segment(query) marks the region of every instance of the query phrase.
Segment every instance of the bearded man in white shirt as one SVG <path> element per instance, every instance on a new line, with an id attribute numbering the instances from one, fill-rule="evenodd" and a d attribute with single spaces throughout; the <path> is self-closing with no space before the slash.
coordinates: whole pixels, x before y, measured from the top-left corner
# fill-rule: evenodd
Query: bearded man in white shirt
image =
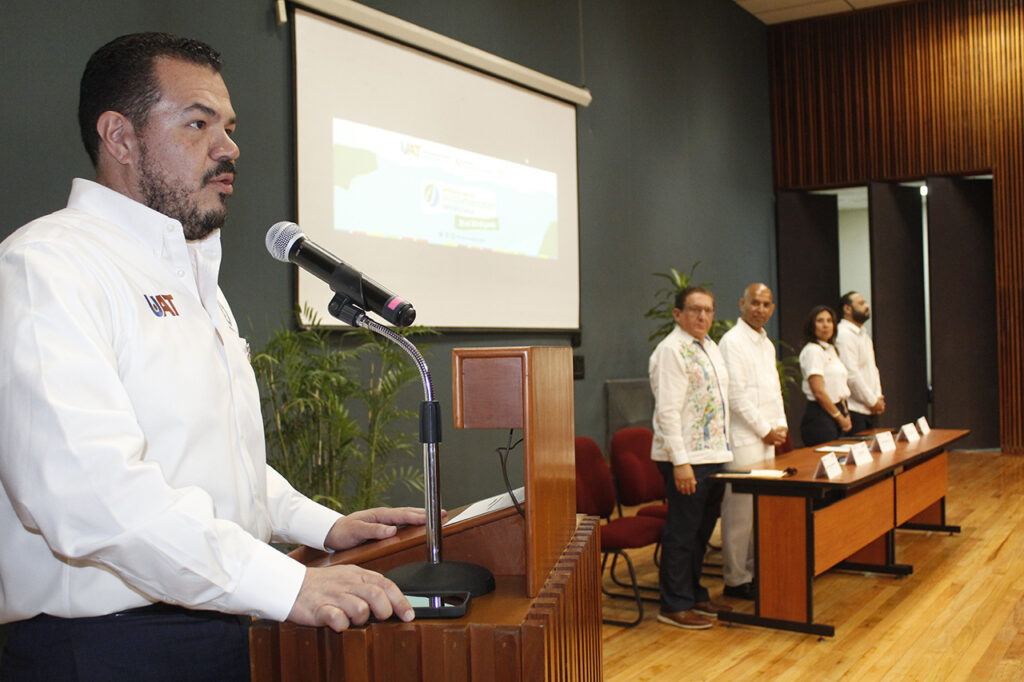
<path id="1" fill-rule="evenodd" d="M 786 441 L 788 430 L 777 369 L 775 347 L 763 328 L 775 310 L 771 289 L 761 283 L 753 283 L 746 288 L 739 302 L 741 318 L 721 339 L 720 348 L 728 369 L 730 414 L 729 439 L 735 465 L 740 468 L 774 457 L 774 448 Z M 744 599 L 754 599 L 753 508 L 750 494 L 734 494 L 727 484 L 723 500 L 721 525 L 724 566 L 724 595 Z"/>
<path id="2" fill-rule="evenodd" d="M 711 477 L 732 459 L 727 440 L 728 406 L 727 394 L 728 372 L 716 344 L 708 335 L 714 316 L 714 299 L 710 291 L 701 287 L 689 287 L 677 293 L 673 315 L 676 326 L 656 347 L 649 359 L 649 376 L 655 401 L 651 455 L 665 481 L 668 513 L 663 533 L 659 578 L 661 597 L 660 622 L 686 629 L 706 629 L 712 626 L 711 618 L 729 607 L 712 600 L 700 580 L 707 543 L 717 522 L 723 491 L 722 481 Z"/>
<path id="3" fill-rule="evenodd" d="M 266 544 L 272 539 L 335 550 L 395 534 L 397 524 L 423 524 L 423 509 L 374 509 L 342 516 L 300 495 L 266 463 L 259 396 L 244 342 L 217 282 L 221 232 L 236 173 L 235 113 L 221 75 L 219 54 L 203 43 L 162 34 L 135 34 L 113 40 L 92 55 L 82 78 L 79 111 L 82 138 L 96 170 L 96 182 L 75 179 L 67 208 L 28 224 L 0 244 L 0 342 L 5 364 L 0 383 L 0 622 L 10 623 L 0 679 L 248 679 L 248 622 L 253 616 L 341 630 L 374 617 L 412 619 L 413 610 L 395 585 L 380 575 L 351 565 L 309 569 Z"/>
<path id="4" fill-rule="evenodd" d="M 859 293 L 852 291 L 842 295 L 840 303 L 843 318 L 838 324 L 835 344 L 840 358 L 848 372 L 848 385 L 851 393 L 848 404 L 852 426 L 851 432 L 856 433 L 877 428 L 877 416 L 884 413 L 886 405 L 880 382 L 880 374 L 876 364 L 872 339 L 862 325 L 870 318 L 870 308 L 865 298 Z"/>

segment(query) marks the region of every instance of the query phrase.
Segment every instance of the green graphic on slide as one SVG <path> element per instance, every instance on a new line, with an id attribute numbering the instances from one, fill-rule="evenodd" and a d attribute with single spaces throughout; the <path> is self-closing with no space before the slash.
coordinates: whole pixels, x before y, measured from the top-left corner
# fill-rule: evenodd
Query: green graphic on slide
<path id="1" fill-rule="evenodd" d="M 400 239 L 438 246 L 471 248 L 539 258 L 557 259 L 559 255 L 557 185 L 557 175 L 551 171 L 341 119 L 334 119 L 333 180 L 334 230 L 380 238 Z"/>
<path id="2" fill-rule="evenodd" d="M 334 149 L 334 185 L 349 190 L 351 182 L 356 178 L 362 175 L 367 175 L 378 170 L 379 166 L 376 153 L 370 150 L 335 144 Z"/>

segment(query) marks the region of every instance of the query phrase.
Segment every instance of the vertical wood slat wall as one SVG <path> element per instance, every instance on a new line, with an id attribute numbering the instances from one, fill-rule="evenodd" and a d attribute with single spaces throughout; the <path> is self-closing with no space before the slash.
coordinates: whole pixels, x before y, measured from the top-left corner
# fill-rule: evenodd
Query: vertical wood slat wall
<path id="1" fill-rule="evenodd" d="M 929 0 L 770 27 L 769 32 L 775 182 L 778 190 L 860 185 L 876 180 L 918 179 L 928 176 L 992 172 L 995 212 L 995 274 L 997 297 L 999 390 L 1001 446 L 1004 452 L 1024 455 L 1024 170 L 1024 0 Z M 931 276 L 952 276 L 956 273 L 935 273 Z"/>

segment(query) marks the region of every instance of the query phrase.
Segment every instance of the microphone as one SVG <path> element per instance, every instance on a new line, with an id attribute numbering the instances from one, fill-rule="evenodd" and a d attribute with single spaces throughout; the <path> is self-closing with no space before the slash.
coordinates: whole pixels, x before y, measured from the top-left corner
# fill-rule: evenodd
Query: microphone
<path id="1" fill-rule="evenodd" d="M 334 292 L 351 300 L 354 305 L 378 315 L 393 325 L 404 327 L 413 323 L 416 313 L 411 303 L 405 301 L 370 279 L 309 239 L 296 223 L 288 221 L 282 221 L 275 224 L 268 230 L 265 241 L 269 253 L 278 261 L 294 263 L 327 283 Z"/>

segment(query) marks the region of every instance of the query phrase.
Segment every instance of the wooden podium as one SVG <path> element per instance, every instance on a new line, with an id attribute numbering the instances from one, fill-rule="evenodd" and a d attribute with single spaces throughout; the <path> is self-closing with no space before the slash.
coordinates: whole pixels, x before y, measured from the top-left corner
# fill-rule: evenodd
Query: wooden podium
<path id="1" fill-rule="evenodd" d="M 511 507 L 443 528 L 443 559 L 482 564 L 495 575 L 496 591 L 472 601 L 467 616 L 457 619 L 375 623 L 343 632 L 261 620 L 253 625 L 250 635 L 253 682 L 285 680 L 399 681 L 404 680 L 601 680 L 601 636 L 600 556 L 597 518 L 576 516 L 571 351 L 568 347 L 453 349 L 454 416 L 456 428 L 522 428 L 525 466 L 525 520 Z M 334 554 L 302 547 L 291 555 L 310 567 L 349 562 L 382 572 L 426 557 L 424 528 L 404 528 L 392 538 Z"/>

